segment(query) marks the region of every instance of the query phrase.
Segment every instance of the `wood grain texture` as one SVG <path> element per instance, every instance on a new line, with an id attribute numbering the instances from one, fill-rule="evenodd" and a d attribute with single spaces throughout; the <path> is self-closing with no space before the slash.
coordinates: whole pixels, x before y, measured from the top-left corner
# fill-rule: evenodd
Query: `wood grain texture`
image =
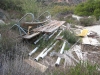
<path id="1" fill-rule="evenodd" d="M 50 33 L 54 31 L 59 28 L 59 27 L 65 23 L 65 21 L 59 21 L 56 20 L 52 21 L 49 23 L 43 26 L 39 27 L 35 29 L 32 30 L 34 31 L 45 32 L 48 33 L 46 32 Z"/>
<path id="2" fill-rule="evenodd" d="M 34 60 L 29 59 L 25 59 L 24 61 L 29 64 L 29 65 L 42 72 L 42 73 L 46 71 L 48 67 L 46 67 L 46 66 L 34 61 Z"/>
<path id="3" fill-rule="evenodd" d="M 23 36 L 24 39 L 30 39 L 34 37 L 35 37 L 35 36 L 40 34 L 40 32 L 35 32 L 37 33 L 34 33 L 30 35 L 26 34 L 28 35 Z"/>

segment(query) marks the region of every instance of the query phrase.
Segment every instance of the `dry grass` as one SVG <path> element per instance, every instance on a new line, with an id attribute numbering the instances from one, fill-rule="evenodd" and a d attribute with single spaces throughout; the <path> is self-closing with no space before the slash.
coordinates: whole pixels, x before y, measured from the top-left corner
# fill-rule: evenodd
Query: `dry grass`
<path id="1" fill-rule="evenodd" d="M 49 67 L 49 69 L 44 73 L 42 73 L 37 70 L 33 68 L 23 61 L 24 59 L 28 58 L 29 48 L 28 43 L 25 44 L 24 42 L 19 42 L 22 41 L 17 38 L 18 35 L 14 32 L 8 30 L 9 26 L 7 27 L 0 28 L 0 32 L 2 35 L 2 39 L 0 43 L 1 43 L 0 46 L 1 44 L 0 51 L 0 75 L 81 75 L 79 74 L 84 75 L 99 75 L 98 71 L 96 70 L 95 66 L 89 65 L 88 65 L 85 67 L 80 64 L 75 67 L 66 67 L 66 69 L 63 69 L 61 65 L 59 68 L 53 67 Z"/>

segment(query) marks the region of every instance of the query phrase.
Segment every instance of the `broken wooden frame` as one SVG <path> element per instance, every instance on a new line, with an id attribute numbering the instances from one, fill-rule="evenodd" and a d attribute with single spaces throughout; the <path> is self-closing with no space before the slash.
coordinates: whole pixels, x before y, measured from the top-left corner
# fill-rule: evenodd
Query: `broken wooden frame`
<path id="1" fill-rule="evenodd" d="M 54 34 L 56 30 L 60 28 L 59 27 L 65 23 L 65 21 L 61 21 L 53 20 L 54 21 L 50 21 L 49 23 L 39 27 L 35 28 L 32 30 L 30 31 L 35 32 L 33 34 L 29 35 L 28 34 L 22 37 L 26 38 L 24 39 L 29 39 L 33 36 L 35 36 L 41 33 L 45 33 L 46 35 L 50 35 L 49 34 L 54 32 Z M 53 35 L 52 33 L 50 37 L 48 37 L 48 39 L 52 37 Z"/>
<path id="2" fill-rule="evenodd" d="M 16 26 L 18 28 L 20 36 L 23 36 L 23 38 L 28 39 L 32 38 L 33 37 L 41 33 L 40 32 L 36 32 L 34 33 L 34 32 L 32 32 L 32 35 L 29 35 L 30 30 L 32 28 L 32 26 L 35 26 L 35 25 L 38 27 L 40 25 L 44 24 L 45 22 L 47 22 L 48 20 L 51 20 L 51 16 L 50 13 L 47 11 L 41 14 L 41 15 L 37 18 L 37 20 L 34 18 L 34 14 L 30 13 L 25 14 L 23 17 L 17 22 L 17 24 L 15 24 L 10 29 L 11 29 Z M 24 22 L 24 23 L 21 23 L 21 22 L 23 19 L 26 18 L 28 15 L 31 15 L 32 18 L 32 22 Z M 47 16 L 45 16 L 46 17 L 46 20 L 43 21 L 41 22 L 38 20 L 43 15 L 47 13 Z M 22 27 L 22 26 L 26 26 L 27 29 L 24 28 L 24 27 Z M 35 23 L 34 21 L 36 21 Z M 24 34 L 25 36 L 23 36 Z M 21 25 L 23 25 L 21 26 Z M 23 33 L 23 34 L 22 34 Z"/>

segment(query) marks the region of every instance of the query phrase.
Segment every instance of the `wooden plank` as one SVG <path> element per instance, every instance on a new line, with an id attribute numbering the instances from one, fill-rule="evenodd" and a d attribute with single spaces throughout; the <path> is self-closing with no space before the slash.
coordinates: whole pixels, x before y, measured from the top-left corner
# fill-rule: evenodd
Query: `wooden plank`
<path id="1" fill-rule="evenodd" d="M 25 59 L 25 63 L 26 62 L 31 66 L 40 71 L 43 73 L 44 72 L 49 68 L 47 67 L 46 66 L 34 61 L 30 59 Z"/>
<path id="2" fill-rule="evenodd" d="M 56 21 L 51 21 L 53 22 L 50 22 L 47 24 L 34 29 L 32 30 L 35 31 L 40 31 L 38 30 L 43 31 L 46 27 L 50 26 L 50 24 L 55 22 Z"/>
<path id="3" fill-rule="evenodd" d="M 38 31 L 42 32 L 48 28 L 49 27 L 55 24 L 56 24 L 57 21 L 55 20 L 53 21 L 52 21 L 47 24 L 34 29 L 32 30 L 34 31 Z"/>
<path id="4" fill-rule="evenodd" d="M 54 23 L 51 23 L 47 26 L 46 24 L 45 27 L 39 29 L 38 31 L 41 30 L 39 31 L 43 32 L 47 29 L 54 25 L 55 23 L 56 25 L 56 22 L 52 22 Z"/>
<path id="5" fill-rule="evenodd" d="M 23 36 L 24 39 L 30 39 L 34 37 L 39 34 L 41 33 L 39 32 L 35 32 L 37 33 L 34 33 L 30 35 L 26 34 L 28 35 Z"/>
<path id="6" fill-rule="evenodd" d="M 60 21 L 57 23 L 53 26 L 52 26 L 44 31 L 45 32 L 52 32 L 59 28 L 59 27 L 65 23 L 65 21 Z"/>
<path id="7" fill-rule="evenodd" d="M 56 30 L 58 28 L 66 22 L 64 21 L 53 21 L 48 24 L 35 29 L 33 31 L 46 32 L 52 32 Z"/>

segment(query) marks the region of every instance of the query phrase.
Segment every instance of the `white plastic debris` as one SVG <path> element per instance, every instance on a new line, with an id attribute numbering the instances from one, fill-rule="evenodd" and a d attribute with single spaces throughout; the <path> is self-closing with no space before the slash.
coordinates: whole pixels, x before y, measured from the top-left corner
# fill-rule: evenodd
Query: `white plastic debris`
<path id="1" fill-rule="evenodd" d="M 48 53 L 49 52 L 51 51 L 54 46 L 59 42 L 57 40 L 47 51 L 43 53 L 43 54 L 39 57 L 43 59 Z"/>
<path id="2" fill-rule="evenodd" d="M 91 45 L 94 45 L 96 46 L 100 43 L 96 40 L 98 39 L 93 38 L 89 38 Z"/>
<path id="3" fill-rule="evenodd" d="M 66 41 L 64 41 L 64 42 L 61 49 L 60 54 L 63 54 L 66 43 Z M 59 65 L 60 63 L 61 58 L 59 57 L 58 57 L 56 62 L 55 65 Z"/>
<path id="4" fill-rule="evenodd" d="M 79 62 L 74 56 L 72 53 L 74 51 L 69 50 L 64 53 L 76 62 L 79 63 Z"/>
<path id="5" fill-rule="evenodd" d="M 82 44 L 88 44 L 92 45 L 97 46 L 100 44 L 98 40 L 94 38 L 89 37 L 86 37 L 82 38 Z"/>
<path id="6" fill-rule="evenodd" d="M 30 56 L 38 50 L 39 46 L 36 47 L 36 48 L 29 53 L 29 57 Z"/>
<path id="7" fill-rule="evenodd" d="M 90 31 L 94 31 L 95 32 L 100 36 L 100 25 L 94 25 L 96 26 L 92 26 L 84 27 Z"/>
<path id="8" fill-rule="evenodd" d="M 83 62 L 83 61 L 87 61 L 87 52 L 82 52 L 81 47 L 80 45 L 76 45 L 73 50 L 73 52 L 74 50 L 79 60 Z"/>
<path id="9" fill-rule="evenodd" d="M 42 36 L 33 43 L 36 44 L 47 34 L 45 34 Z"/>
<path id="10" fill-rule="evenodd" d="M 90 44 L 89 38 L 87 36 L 83 38 L 82 39 L 82 44 Z"/>
<path id="11" fill-rule="evenodd" d="M 6 23 L 2 20 L 0 20 L 0 25 L 4 25 Z"/>
<path id="12" fill-rule="evenodd" d="M 38 61 L 40 57 L 48 48 L 46 47 L 35 59 L 35 61 Z"/>
<path id="13" fill-rule="evenodd" d="M 73 14 L 72 17 L 77 19 L 79 22 L 81 18 L 84 18 Z"/>

